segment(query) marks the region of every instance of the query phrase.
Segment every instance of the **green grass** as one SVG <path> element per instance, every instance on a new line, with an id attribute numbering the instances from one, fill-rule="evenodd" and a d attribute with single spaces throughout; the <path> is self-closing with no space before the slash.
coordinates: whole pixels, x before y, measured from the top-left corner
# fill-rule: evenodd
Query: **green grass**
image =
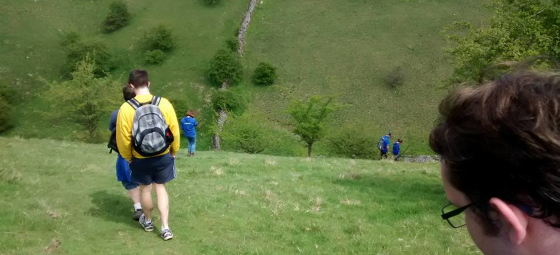
<path id="1" fill-rule="evenodd" d="M 249 29 L 243 62 L 246 68 L 246 78 L 240 87 L 252 94 L 253 102 L 248 111 L 264 115 L 269 123 L 280 128 L 289 129 L 288 116 L 284 110 L 291 96 L 301 97 L 319 94 L 342 94 L 340 101 L 353 106 L 339 112 L 334 129 L 349 123 L 367 126 L 370 133 L 380 136 L 389 130 L 412 145 L 407 154 L 430 153 L 427 143 L 427 135 L 436 117 L 436 107 L 446 90 L 437 89 L 450 74 L 451 68 L 443 49 L 445 42 L 440 32 L 443 26 L 457 20 L 478 21 L 490 15 L 482 6 L 486 1 L 464 0 L 294 0 L 272 1 L 264 0 L 256 9 Z M 20 103 L 16 113 L 18 126 L 6 135 L 39 138 L 72 139 L 73 128 L 70 124 L 53 122 L 45 118 L 44 110 L 50 108 L 40 97 L 45 85 L 37 77 L 53 80 L 60 79 L 65 59 L 60 43 L 62 33 L 71 31 L 78 32 L 87 40 L 97 40 L 106 43 L 119 61 L 119 67 L 112 75 L 123 82 L 128 71 L 136 67 L 144 67 L 150 71 L 154 92 L 172 99 L 183 99 L 190 108 L 202 110 L 206 122 L 198 139 L 201 149 L 208 149 L 210 125 L 213 116 L 209 104 L 210 95 L 215 89 L 204 79 L 204 71 L 211 57 L 238 28 L 249 1 L 223 1 L 220 5 L 212 7 L 204 5 L 202 0 L 183 1 L 167 0 L 127 0 L 132 15 L 131 24 L 123 29 L 108 35 L 101 33 L 101 24 L 108 11 L 109 0 L 84 1 L 52 0 L 4 0 L 0 6 L 0 80 L 17 88 Z M 147 66 L 142 62 L 143 54 L 139 42 L 144 30 L 159 24 L 165 24 L 172 29 L 177 47 L 161 66 Z M 250 84 L 250 75 L 260 61 L 269 62 L 278 67 L 279 79 L 275 87 L 258 87 Z M 406 76 L 405 85 L 395 90 L 388 89 L 382 82 L 383 76 L 396 66 L 402 66 Z M 289 137 L 285 137 L 284 148 L 271 148 L 279 154 L 292 154 L 298 144 Z M 317 143 L 316 155 L 326 155 L 325 143 Z"/>
<path id="2" fill-rule="evenodd" d="M 341 125 L 350 124 L 365 125 L 371 133 L 380 136 L 391 130 L 397 138 L 401 137 L 412 145 L 408 153 L 415 154 L 431 153 L 427 141 L 429 132 L 437 116 L 437 105 L 447 91 L 439 88 L 444 84 L 452 69 L 444 49 L 446 40 L 440 33 L 443 27 L 459 20 L 468 20 L 476 23 L 490 14 L 482 5 L 488 1 L 438 0 L 298 0 L 270 1 L 265 0 L 256 10 L 248 34 L 246 49 L 247 68 L 252 71 L 260 61 L 268 62 L 278 67 L 279 78 L 277 89 L 267 89 L 255 88 L 257 96 L 253 107 L 284 123 L 290 119 L 283 112 L 291 96 L 298 98 L 319 94 L 342 94 L 339 100 L 352 106 L 340 112 L 333 120 L 333 129 L 339 129 Z M 384 84 L 383 79 L 392 69 L 399 66 L 403 68 L 406 83 L 394 91 Z"/>
<path id="3" fill-rule="evenodd" d="M 181 151 L 177 160 L 178 176 L 167 185 L 171 201 L 170 223 L 176 237 L 173 241 L 163 242 L 156 233 L 145 233 L 131 218 L 131 204 L 124 189 L 116 180 L 114 171 L 115 155 L 109 155 L 103 146 L 46 140 L 11 138 L 0 138 L 3 149 L 0 156 L 0 219 L 3 225 L 0 234 L 0 254 L 42 254 L 49 245 L 58 241 L 61 245 L 53 245 L 52 254 L 474 254 L 476 250 L 464 229 L 453 230 L 439 217 L 440 209 L 445 203 L 437 164 L 419 164 L 337 159 L 313 159 L 210 152 L 199 152 L 195 158 L 189 158 Z"/>
<path id="4" fill-rule="evenodd" d="M 180 99 L 188 102 L 189 107 L 203 109 L 213 89 L 204 79 L 204 72 L 210 59 L 217 50 L 224 45 L 226 38 L 232 37 L 240 22 L 247 5 L 246 1 L 224 1 L 220 6 L 208 7 L 200 0 L 185 1 L 165 0 L 160 1 L 142 0 L 127 1 L 132 17 L 130 25 L 109 35 L 101 33 L 101 24 L 108 11 L 108 6 L 113 1 L 70 1 L 64 0 L 38 1 L 5 0 L 0 7 L 0 11 L 4 14 L 0 18 L 0 45 L 0 52 L 3 56 L 0 60 L 0 79 L 18 88 L 25 103 L 17 107 L 18 127 L 8 134 L 29 137 L 69 139 L 72 127 L 65 123 L 53 123 L 46 120 L 41 112 L 45 106 L 40 94 L 45 84 L 37 80 L 38 75 L 48 80 L 59 79 L 66 58 L 60 43 L 64 32 L 78 32 L 87 40 L 96 40 L 107 43 L 120 65 L 112 76 L 124 82 L 129 71 L 133 68 L 147 68 L 150 72 L 154 92 L 172 99 Z M 146 30 L 161 23 L 172 28 L 176 47 L 161 66 L 144 65 L 140 40 Z"/>

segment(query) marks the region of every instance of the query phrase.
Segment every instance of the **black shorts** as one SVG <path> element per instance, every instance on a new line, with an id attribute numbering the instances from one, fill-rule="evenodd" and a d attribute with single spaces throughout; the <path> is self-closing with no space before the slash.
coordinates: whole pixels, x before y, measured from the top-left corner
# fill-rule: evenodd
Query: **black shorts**
<path id="1" fill-rule="evenodd" d="M 166 154 L 161 156 L 150 158 L 140 159 L 134 158 L 130 164 L 131 174 L 131 181 L 143 185 L 149 185 L 153 183 L 162 184 L 166 183 L 172 180 L 176 177 L 175 158 L 170 154 Z"/>

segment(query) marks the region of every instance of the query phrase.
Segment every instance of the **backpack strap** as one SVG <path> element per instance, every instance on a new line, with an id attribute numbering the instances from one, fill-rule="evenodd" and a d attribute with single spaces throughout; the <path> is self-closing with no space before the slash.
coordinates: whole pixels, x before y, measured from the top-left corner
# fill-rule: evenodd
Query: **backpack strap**
<path id="1" fill-rule="evenodd" d="M 136 110 L 142 105 L 134 98 L 131 99 L 126 102 L 132 106 L 134 110 Z"/>
<path id="2" fill-rule="evenodd" d="M 159 106 L 159 104 L 161 101 L 161 97 L 157 96 L 153 96 L 152 100 L 150 104 L 157 106 Z"/>

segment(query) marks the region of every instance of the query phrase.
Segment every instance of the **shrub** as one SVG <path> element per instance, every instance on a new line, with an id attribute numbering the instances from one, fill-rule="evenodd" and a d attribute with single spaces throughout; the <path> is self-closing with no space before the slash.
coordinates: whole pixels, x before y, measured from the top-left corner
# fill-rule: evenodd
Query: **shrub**
<path id="1" fill-rule="evenodd" d="M 242 67 L 241 63 L 237 54 L 227 50 L 222 49 L 217 52 L 212 60 L 211 60 L 209 69 L 207 71 L 207 78 L 213 83 L 217 85 L 221 85 L 224 81 L 229 81 L 230 85 L 233 85 L 237 83 L 241 80 L 243 73 Z"/>
<path id="2" fill-rule="evenodd" d="M 175 111 L 178 119 L 180 120 L 181 119 L 185 116 L 185 114 L 190 108 L 188 103 L 184 99 L 180 99 L 176 97 L 175 98 L 171 97 L 172 98 L 168 98 L 168 99 L 172 104 Z"/>
<path id="3" fill-rule="evenodd" d="M 64 68 L 64 73 L 68 78 L 72 72 L 76 71 L 77 64 L 88 56 L 93 59 L 94 67 L 94 73 L 96 77 L 105 77 L 109 72 L 115 68 L 115 64 L 112 56 L 105 44 L 98 42 L 83 42 L 78 34 L 72 32 L 65 35 L 61 44 L 65 49 L 67 57 L 66 64 Z"/>
<path id="4" fill-rule="evenodd" d="M 66 48 L 73 44 L 75 44 L 81 41 L 81 38 L 79 34 L 75 32 L 68 32 L 63 35 L 63 38 L 61 44 L 62 47 Z"/>
<path id="5" fill-rule="evenodd" d="M 328 145 L 331 155 L 350 158 L 373 159 L 379 154 L 376 147 L 378 141 L 366 128 L 353 126 L 346 126 L 335 132 L 328 138 Z"/>
<path id="6" fill-rule="evenodd" d="M 162 50 L 150 50 L 145 53 L 145 62 L 148 64 L 155 64 L 153 65 L 161 64 L 164 60 L 166 55 L 165 54 Z"/>
<path id="7" fill-rule="evenodd" d="M 237 39 L 235 38 L 229 38 L 231 39 L 227 39 L 225 43 L 226 44 L 226 48 L 233 52 L 237 52 L 239 45 L 239 43 Z"/>
<path id="8" fill-rule="evenodd" d="M 240 118 L 233 121 L 224 134 L 224 144 L 228 144 L 228 146 L 239 152 L 250 153 L 254 154 L 261 153 L 269 146 L 269 135 L 261 122 L 253 121 L 249 118 Z"/>
<path id="9" fill-rule="evenodd" d="M 16 104 L 18 100 L 19 94 L 18 92 L 11 87 L 6 84 L 2 83 L 0 83 L 0 98 L 2 98 L 9 104 Z M 0 108 L 0 109 L 4 109 L 2 108 Z"/>
<path id="10" fill-rule="evenodd" d="M 130 13 L 128 12 L 128 8 L 125 2 L 121 1 L 117 1 L 112 3 L 109 7 L 110 11 L 103 24 L 103 29 L 105 33 L 110 33 L 115 31 L 125 26 L 129 23 L 130 17 Z"/>
<path id="11" fill-rule="evenodd" d="M 166 52 L 172 50 L 174 46 L 173 38 L 171 30 L 167 27 L 163 25 L 159 25 L 149 30 L 145 33 L 144 38 L 145 47 L 149 50 L 160 50 Z"/>
<path id="12" fill-rule="evenodd" d="M 205 4 L 210 5 L 216 5 L 220 3 L 222 1 L 220 0 L 203 0 Z"/>
<path id="13" fill-rule="evenodd" d="M 0 109 L 2 109 L 0 112 L 0 133 L 2 133 L 14 127 L 14 121 L 13 108 L 10 104 L 4 97 L 0 97 Z"/>
<path id="14" fill-rule="evenodd" d="M 247 102 L 246 98 L 242 96 L 242 95 L 231 90 L 219 90 L 212 96 L 212 101 L 213 107 L 216 112 L 223 110 L 233 113 L 237 115 L 241 115 L 244 111 L 246 107 Z"/>
<path id="15" fill-rule="evenodd" d="M 402 70 L 402 67 L 399 66 L 391 70 L 386 76 L 384 80 L 387 86 L 392 87 L 390 88 L 395 88 L 399 87 L 404 84 L 405 78 L 405 76 Z"/>
<path id="16" fill-rule="evenodd" d="M 263 62 L 261 62 L 255 70 L 254 73 L 253 78 L 253 82 L 258 85 L 272 85 L 277 77 L 276 71 L 276 68 L 271 65 L 271 64 Z"/>

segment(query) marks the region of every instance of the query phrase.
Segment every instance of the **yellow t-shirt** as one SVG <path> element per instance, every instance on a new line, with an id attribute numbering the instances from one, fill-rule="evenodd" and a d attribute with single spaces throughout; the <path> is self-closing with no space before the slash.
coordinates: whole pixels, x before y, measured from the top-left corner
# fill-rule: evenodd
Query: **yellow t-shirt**
<path id="1" fill-rule="evenodd" d="M 136 158 L 147 158 L 134 151 L 132 144 L 132 129 L 135 112 L 134 108 L 126 102 L 120 107 L 117 119 L 116 132 L 117 145 L 121 156 L 127 161 L 131 161 L 133 157 Z M 154 157 L 160 156 L 170 152 L 174 155 L 179 151 L 180 145 L 180 134 L 179 127 L 175 111 L 170 102 L 166 98 L 161 98 L 159 108 L 165 118 L 166 122 L 174 136 L 174 140 L 170 147 L 164 152 Z M 135 97 L 138 102 L 143 103 L 150 102 L 154 95 L 140 95 Z"/>

